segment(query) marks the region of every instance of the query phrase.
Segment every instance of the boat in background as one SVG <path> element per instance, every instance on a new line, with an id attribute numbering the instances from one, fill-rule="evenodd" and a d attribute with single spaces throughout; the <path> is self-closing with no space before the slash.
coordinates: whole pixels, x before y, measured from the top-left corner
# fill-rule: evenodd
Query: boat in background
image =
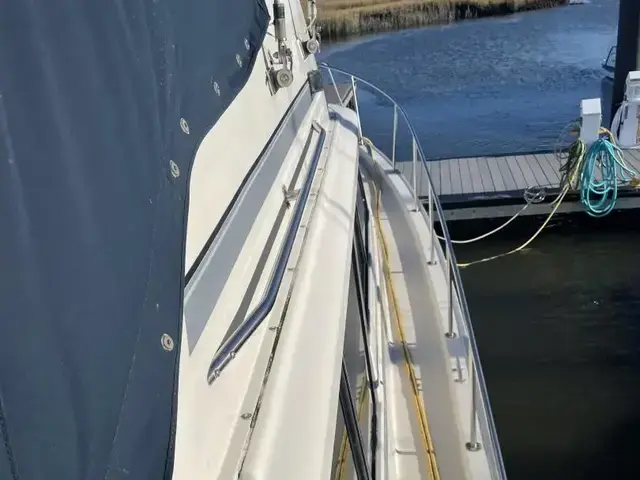
<path id="1" fill-rule="evenodd" d="M 176 5 L 164 0 L 142 3 L 25 3 L 11 0 L 3 9 L 4 28 L 0 28 L 0 187 L 3 218 L 1 332 L 5 344 L 0 357 L 0 478 L 5 479 L 270 479 L 506 479 L 506 475 L 461 278 L 441 206 L 428 173 L 423 148 L 402 106 L 373 84 L 348 72 L 315 62 L 320 43 L 314 0 L 303 7 L 297 0 L 216 0 Z M 394 106 L 393 147 L 388 153 L 375 146 L 362 130 L 357 94 L 365 90 Z M 408 131 L 415 165 L 408 179 L 396 169 L 396 137 Z M 418 185 L 428 185 L 425 201 L 418 199 Z M 338 87 L 348 85 L 348 100 Z"/>

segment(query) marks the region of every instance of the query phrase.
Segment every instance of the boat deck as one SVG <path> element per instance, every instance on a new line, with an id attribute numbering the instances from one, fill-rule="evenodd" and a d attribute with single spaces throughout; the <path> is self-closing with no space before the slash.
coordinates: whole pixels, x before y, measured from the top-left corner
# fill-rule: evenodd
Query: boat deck
<path id="1" fill-rule="evenodd" d="M 437 160 L 428 162 L 429 173 L 437 193 L 449 219 L 489 218 L 509 216 L 520 210 L 525 201 L 524 194 L 527 189 L 540 188 L 545 190 L 547 197 L 554 197 L 559 191 L 561 163 L 553 153 L 542 152 L 523 155 L 495 156 L 486 156 Z M 640 191 L 630 187 L 622 187 L 617 208 L 640 208 Z M 428 182 L 422 166 L 417 173 L 417 185 L 420 198 L 428 198 Z M 640 171 L 640 150 L 625 150 L 625 159 L 630 166 Z M 576 196 L 568 196 L 560 210 L 565 212 L 578 211 L 582 208 Z M 413 166 L 411 161 L 398 161 L 395 168 L 410 180 L 413 174 Z M 537 205 L 533 205 L 522 214 L 541 214 L 548 213 L 548 203 L 544 202 Z"/>
<path id="2" fill-rule="evenodd" d="M 360 316 L 362 341 L 346 327 L 344 346 L 359 345 L 342 376 L 355 379 L 353 386 L 354 407 L 343 409 L 344 425 L 360 422 L 360 430 L 369 433 L 368 426 L 376 425 L 376 436 L 369 437 L 379 454 L 371 456 L 372 478 L 506 479 L 502 457 L 459 273 L 448 241 L 442 244 L 437 240 L 430 215 L 425 209 L 416 208 L 410 171 L 402 171 L 408 164 L 394 165 L 384 152 L 368 141 L 362 141 L 359 152 L 360 178 L 357 197 L 359 203 L 355 220 L 353 299 L 361 304 L 357 311 L 347 309 L 347 326 Z M 365 452 L 357 440 L 349 442 L 360 456 L 351 462 L 345 455 L 346 436 L 339 422 L 334 451 L 334 472 L 337 478 L 356 478 L 349 474 L 358 463 L 362 478 L 366 478 Z M 350 84 L 324 86 L 328 103 L 347 103 L 354 110 L 357 99 L 353 86 L 357 80 L 390 101 L 386 94 L 370 83 L 352 76 Z M 357 293 L 365 284 L 360 278 L 360 259 L 368 271 L 366 302 Z M 426 170 L 420 172 L 423 193 L 427 193 Z M 371 396 L 371 418 L 362 416 L 367 407 L 367 396 Z M 334 208 L 336 218 L 344 218 L 341 208 Z M 328 205 L 336 205 L 328 196 L 324 202 Z M 359 251 L 359 245 L 367 245 L 366 251 Z M 360 127 L 352 130 L 364 136 Z M 358 359 L 371 359 L 369 365 Z M 349 74 L 336 68 L 338 73 Z"/>
<path id="3" fill-rule="evenodd" d="M 328 84 L 324 86 L 324 90 L 327 101 L 328 104 L 349 105 L 353 98 L 353 86 L 349 83 L 344 83 L 343 84 L 339 84 L 335 88 L 333 84 Z M 340 98 L 337 98 L 339 94 Z"/>
<path id="4" fill-rule="evenodd" d="M 381 396 L 388 422 L 389 468 L 399 478 L 441 478 L 445 479 L 490 478 L 496 467 L 491 456 L 493 452 L 483 413 L 478 415 L 484 449 L 472 451 L 465 447 L 465 441 L 470 435 L 468 412 L 471 405 L 471 390 L 469 334 L 465 326 L 457 294 L 452 295 L 448 287 L 445 254 L 436 246 L 437 260 L 428 265 L 431 238 L 428 225 L 420 212 L 414 209 L 411 192 L 401 175 L 379 151 L 362 149 L 360 153 L 361 164 L 365 172 L 365 189 L 373 210 L 374 225 L 372 236 L 374 244 L 371 256 L 372 265 L 383 264 L 377 271 L 376 290 L 381 292 L 381 308 L 371 321 L 380 330 L 371 334 L 389 349 L 383 353 L 380 369 Z M 375 199 L 377 189 L 373 186 L 380 181 L 381 186 L 380 212 L 376 214 Z M 412 390 L 412 379 L 409 370 L 413 370 L 416 390 Z M 452 297 L 456 306 L 449 310 L 449 302 Z M 451 327 L 453 335 L 445 335 Z M 380 170 L 376 173 L 375 162 Z"/>

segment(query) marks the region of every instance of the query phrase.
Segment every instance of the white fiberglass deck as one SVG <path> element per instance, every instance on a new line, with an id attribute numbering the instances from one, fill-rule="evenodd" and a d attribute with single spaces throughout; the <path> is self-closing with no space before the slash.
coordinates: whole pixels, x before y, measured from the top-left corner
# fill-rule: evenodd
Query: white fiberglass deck
<path id="1" fill-rule="evenodd" d="M 384 307 L 381 313 L 383 342 L 389 349 L 384 355 L 382 377 L 389 421 L 389 456 L 390 466 L 395 472 L 388 478 L 421 479 L 436 478 L 430 470 L 429 446 L 425 446 L 410 379 L 406 369 L 402 342 L 395 321 L 401 322 L 407 346 L 411 356 L 409 361 L 414 369 L 420 390 L 419 400 L 425 408 L 429 432 L 433 440 L 437 469 L 442 478 L 468 478 L 463 459 L 463 440 L 458 429 L 453 407 L 454 403 L 451 391 L 451 372 L 446 351 L 444 332 L 441 328 L 435 297 L 422 262 L 415 262 L 423 257 L 418 249 L 408 219 L 404 216 L 403 207 L 392 194 L 383 194 L 380 215 L 381 226 L 387 243 L 389 259 L 390 280 L 393 286 L 397 311 L 394 307 L 394 300 L 389 298 L 383 299 Z M 373 187 L 370 182 L 367 187 L 372 194 Z M 379 283 L 386 282 L 382 274 Z M 379 251 L 381 247 L 379 240 L 376 244 Z"/>
<path id="2" fill-rule="evenodd" d="M 383 478 L 414 479 L 441 478 L 445 479 L 492 478 L 490 463 L 485 451 L 470 452 L 465 446 L 468 431 L 471 399 L 466 355 L 468 338 L 463 329 L 458 328 L 460 309 L 454 308 L 454 331 L 457 337 L 449 339 L 445 335 L 448 329 L 448 292 L 442 253 L 437 246 L 439 260 L 435 265 L 427 266 L 429 251 L 429 231 L 422 215 L 414 209 L 412 196 L 403 178 L 392 170 L 386 159 L 374 151 L 374 161 L 383 173 L 374 171 L 366 185 L 375 212 L 375 182 L 382 188 L 380 211 L 380 223 L 388 249 L 389 280 L 394 287 L 381 302 L 381 344 L 389 347 L 382 355 L 380 375 L 388 418 L 388 446 L 389 476 Z M 400 322 L 419 389 L 419 400 L 426 411 L 428 436 L 432 438 L 432 446 L 428 445 L 420 428 L 419 414 L 404 356 L 402 342 L 396 322 Z M 376 255 L 381 262 L 382 246 L 378 237 L 374 235 Z M 386 279 L 380 270 L 378 278 L 380 290 L 384 292 Z M 361 158 L 366 164 L 370 158 L 363 152 Z"/>
<path id="3" fill-rule="evenodd" d="M 379 448 L 381 479 L 506 479 L 503 462 L 460 276 L 445 221 L 446 216 L 433 187 L 429 187 L 427 174 L 413 176 L 411 171 L 403 172 L 368 140 L 358 121 L 358 133 L 361 141 L 360 164 L 364 172 L 366 197 L 372 217 L 369 235 L 371 251 L 369 255 L 375 288 L 371 308 L 371 341 L 379 347 L 373 349 L 376 363 L 377 404 L 381 414 Z M 349 76 L 353 92 L 352 106 L 360 120 L 358 92 L 361 87 L 394 105 L 393 139 L 395 144 L 396 128 L 407 127 L 412 137 L 414 158 L 426 172 L 425 154 L 404 109 L 387 94 L 370 82 L 348 72 L 323 64 L 333 85 L 336 74 Z M 418 199 L 418 176 L 424 180 L 427 196 L 422 204 Z M 434 222 L 441 222 L 445 241 L 441 246 L 435 233 Z M 340 98 L 339 89 L 334 98 Z"/>

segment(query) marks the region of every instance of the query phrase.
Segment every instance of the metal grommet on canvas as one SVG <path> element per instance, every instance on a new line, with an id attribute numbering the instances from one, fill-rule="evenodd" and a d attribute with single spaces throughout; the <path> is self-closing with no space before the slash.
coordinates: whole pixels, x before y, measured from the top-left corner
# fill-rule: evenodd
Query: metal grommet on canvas
<path id="1" fill-rule="evenodd" d="M 174 342 L 171 336 L 165 333 L 166 334 L 163 334 L 161 338 L 161 342 L 163 349 L 169 352 L 173 350 L 174 348 Z"/>
<path id="2" fill-rule="evenodd" d="M 171 175 L 174 179 L 177 179 L 180 175 L 180 170 L 178 165 L 172 160 L 170 160 L 169 163 Z"/>
<path id="3" fill-rule="evenodd" d="M 189 126 L 187 122 L 184 118 L 181 118 L 180 121 L 180 126 L 183 132 L 188 135 L 190 134 L 190 131 Z"/>

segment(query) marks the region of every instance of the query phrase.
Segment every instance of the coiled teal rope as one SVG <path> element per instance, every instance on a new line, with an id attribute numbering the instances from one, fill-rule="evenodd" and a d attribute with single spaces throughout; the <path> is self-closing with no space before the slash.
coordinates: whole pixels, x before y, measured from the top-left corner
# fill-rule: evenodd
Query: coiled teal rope
<path id="1" fill-rule="evenodd" d="M 615 207 L 618 195 L 618 183 L 628 182 L 636 173 L 627 167 L 624 161 L 623 152 L 608 138 L 601 138 L 594 142 L 587 151 L 581 167 L 580 182 L 580 191 L 581 201 L 588 214 L 593 217 L 603 217 L 609 214 Z M 597 179 L 597 171 L 601 172 L 601 180 Z"/>

